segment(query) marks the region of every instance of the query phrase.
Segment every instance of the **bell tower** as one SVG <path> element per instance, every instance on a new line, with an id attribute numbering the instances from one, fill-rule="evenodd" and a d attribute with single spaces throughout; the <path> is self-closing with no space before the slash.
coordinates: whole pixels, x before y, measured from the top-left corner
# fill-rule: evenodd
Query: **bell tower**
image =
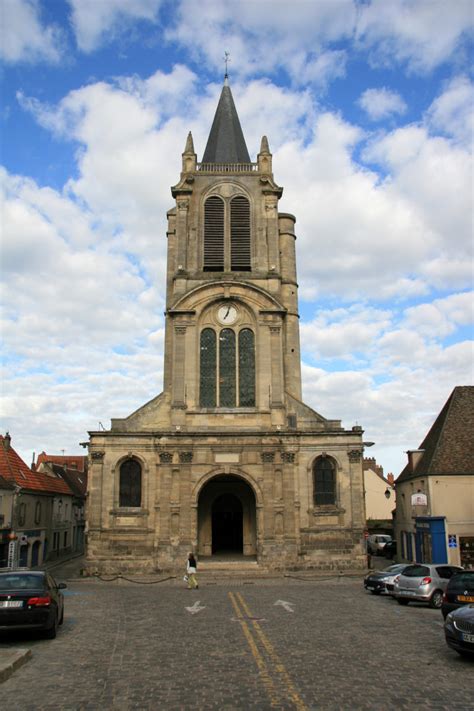
<path id="1" fill-rule="evenodd" d="M 169 211 L 165 372 L 165 390 L 169 389 L 173 425 L 200 427 L 203 418 L 207 427 L 226 425 L 264 428 L 286 425 L 289 415 L 294 414 L 290 398 L 301 399 L 301 378 L 295 250 L 294 216 L 278 212 L 278 203 L 283 191 L 275 182 L 267 137 L 263 136 L 256 163 L 250 159 L 229 84 L 226 78 L 202 160 L 197 162 L 192 136 L 188 136 L 183 154 L 180 180 L 171 190 L 177 206 Z M 223 411 L 230 417 L 223 422 Z"/>
<path id="2" fill-rule="evenodd" d="M 191 132 L 186 139 L 179 182 L 171 190 L 175 205 L 168 211 L 164 380 L 163 392 L 125 418 L 112 419 L 110 430 L 89 432 L 88 571 L 105 573 L 180 570 L 190 549 L 198 553 L 201 571 L 224 555 L 265 568 L 306 567 L 337 570 L 365 566 L 363 532 L 365 521 L 362 462 L 362 427 L 343 428 L 339 420 L 326 419 L 302 402 L 294 217 L 277 209 L 283 191 L 274 180 L 269 142 L 263 135 L 256 162 L 251 162 L 229 84 L 226 77 L 203 156 L 198 163 Z"/>

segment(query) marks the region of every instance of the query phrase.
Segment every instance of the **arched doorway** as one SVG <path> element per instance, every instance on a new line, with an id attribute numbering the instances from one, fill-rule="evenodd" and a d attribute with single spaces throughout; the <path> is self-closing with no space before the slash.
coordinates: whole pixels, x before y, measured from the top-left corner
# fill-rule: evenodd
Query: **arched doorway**
<path id="1" fill-rule="evenodd" d="M 217 475 L 205 484 L 200 492 L 198 500 L 198 552 L 200 556 L 250 556 L 255 557 L 257 550 L 257 530 L 256 501 L 254 492 L 250 485 L 242 478 L 236 475 Z"/>

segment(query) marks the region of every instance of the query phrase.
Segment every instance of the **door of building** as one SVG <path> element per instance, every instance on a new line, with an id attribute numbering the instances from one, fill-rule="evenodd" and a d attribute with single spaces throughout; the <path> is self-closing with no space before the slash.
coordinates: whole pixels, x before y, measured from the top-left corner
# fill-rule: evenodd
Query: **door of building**
<path id="1" fill-rule="evenodd" d="M 212 553 L 243 553 L 243 511 L 242 504 L 237 496 L 230 494 L 222 494 L 216 498 L 212 506 Z"/>

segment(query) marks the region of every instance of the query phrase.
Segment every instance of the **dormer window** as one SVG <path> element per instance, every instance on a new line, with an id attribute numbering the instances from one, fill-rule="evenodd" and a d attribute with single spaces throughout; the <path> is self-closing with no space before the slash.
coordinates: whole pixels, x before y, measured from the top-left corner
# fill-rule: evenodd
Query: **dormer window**
<path id="1" fill-rule="evenodd" d="M 204 206 L 204 234 L 203 267 L 204 271 L 216 272 L 227 271 L 251 271 L 251 240 L 250 217 L 250 203 L 246 197 L 239 195 L 226 202 L 221 197 L 213 196 L 207 199 Z"/>

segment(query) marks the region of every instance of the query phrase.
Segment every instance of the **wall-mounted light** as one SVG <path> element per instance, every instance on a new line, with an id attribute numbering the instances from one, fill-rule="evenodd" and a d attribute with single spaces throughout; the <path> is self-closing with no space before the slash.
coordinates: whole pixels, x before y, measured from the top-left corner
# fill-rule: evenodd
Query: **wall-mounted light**
<path id="1" fill-rule="evenodd" d="M 385 494 L 384 494 L 387 499 L 389 499 L 391 495 L 391 492 L 390 488 L 387 487 L 386 491 L 385 489 Z"/>

